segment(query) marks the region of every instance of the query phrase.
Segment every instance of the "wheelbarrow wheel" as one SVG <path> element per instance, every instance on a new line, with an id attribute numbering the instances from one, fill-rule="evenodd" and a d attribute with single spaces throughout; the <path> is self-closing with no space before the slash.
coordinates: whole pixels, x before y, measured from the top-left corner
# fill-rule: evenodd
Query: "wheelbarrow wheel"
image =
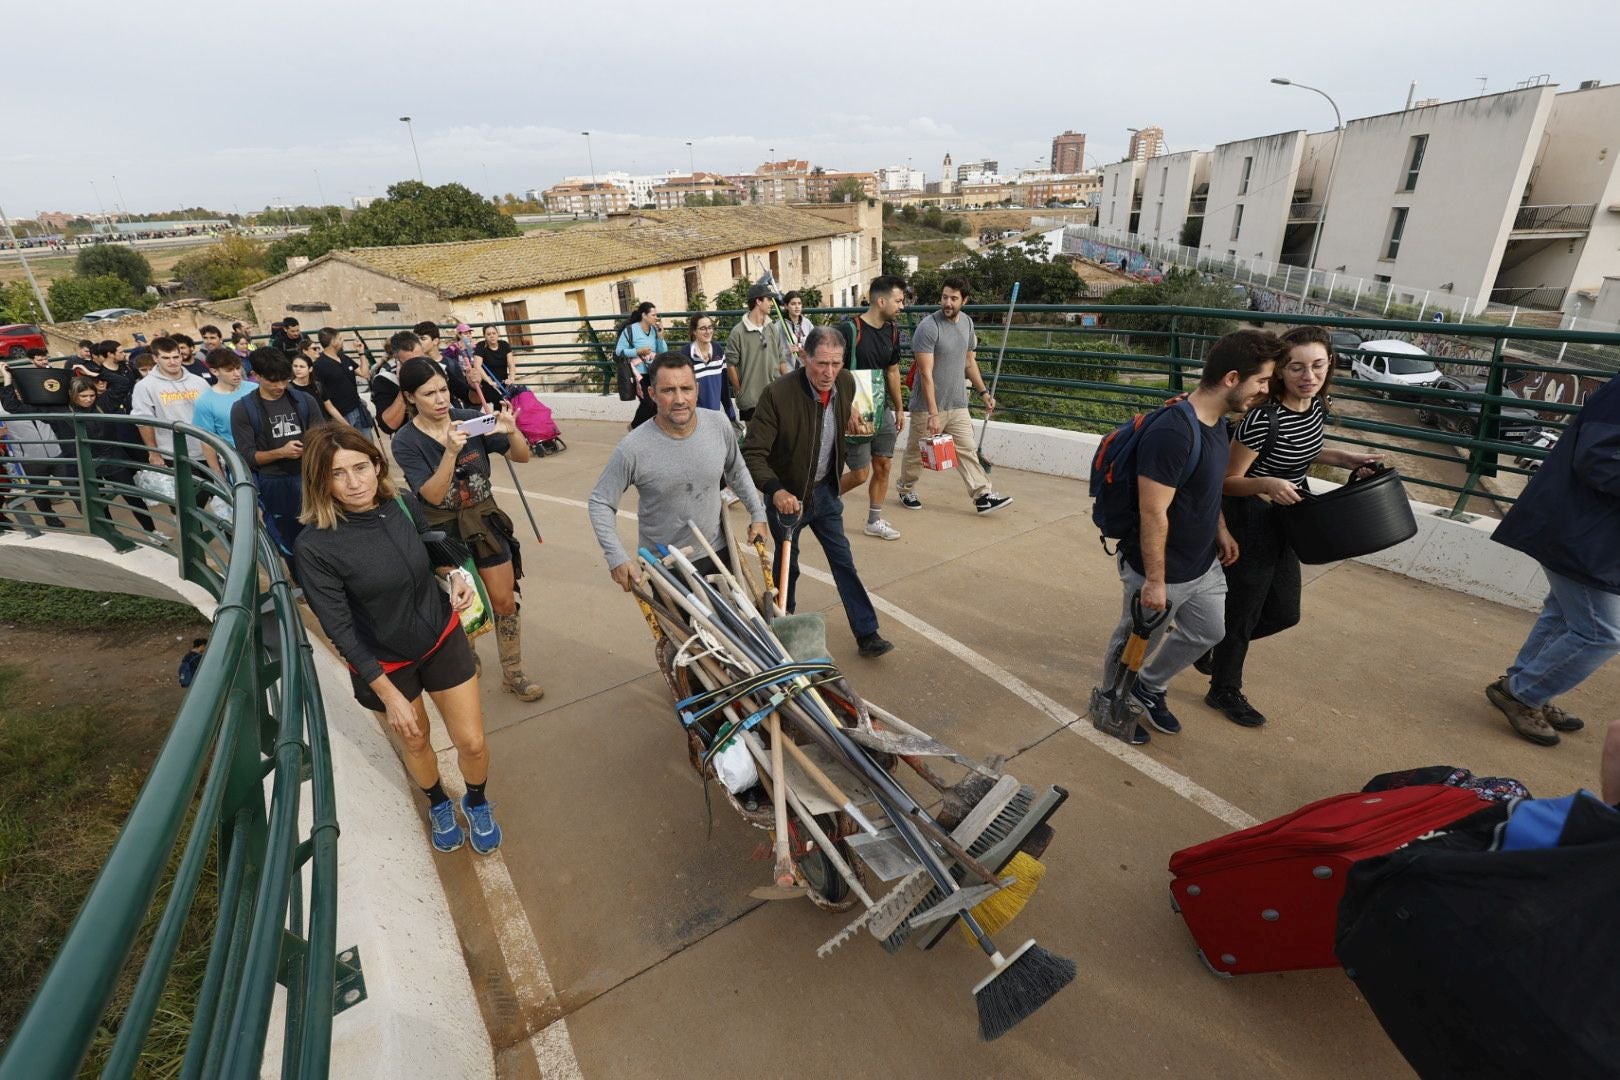
<path id="1" fill-rule="evenodd" d="M 790 835 L 798 871 L 808 887 L 808 896 L 815 905 L 829 912 L 844 912 L 854 906 L 858 899 L 847 882 L 809 833 L 790 823 Z M 843 858 L 858 875 L 862 873 L 860 864 L 843 838 L 846 822 L 841 814 L 816 815 L 816 822 L 834 843 Z"/>

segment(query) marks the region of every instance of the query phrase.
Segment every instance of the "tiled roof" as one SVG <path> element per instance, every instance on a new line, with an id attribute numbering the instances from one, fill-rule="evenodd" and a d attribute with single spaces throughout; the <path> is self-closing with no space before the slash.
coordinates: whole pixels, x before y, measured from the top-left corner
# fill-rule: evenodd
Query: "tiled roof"
<path id="1" fill-rule="evenodd" d="M 349 249 L 331 253 L 327 258 L 350 263 L 397 279 L 431 288 L 447 299 L 597 277 L 642 268 L 839 235 L 851 227 L 812 213 L 784 207 L 739 206 L 641 211 L 635 218 L 516 238 L 391 247 Z"/>

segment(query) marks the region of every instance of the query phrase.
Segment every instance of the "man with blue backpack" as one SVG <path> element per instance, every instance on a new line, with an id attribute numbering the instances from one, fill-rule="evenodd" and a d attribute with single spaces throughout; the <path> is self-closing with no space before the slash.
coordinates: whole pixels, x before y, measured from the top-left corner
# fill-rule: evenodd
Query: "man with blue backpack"
<path id="1" fill-rule="evenodd" d="M 1116 559 L 1124 591 L 1123 615 L 1108 644 L 1102 686 L 1111 686 L 1133 626 L 1133 599 L 1139 595 L 1142 610 L 1171 613 L 1171 619 L 1159 619 L 1148 640 L 1149 655 L 1129 689 L 1152 727 L 1164 734 L 1179 734 L 1181 725 L 1165 703 L 1165 692 L 1171 679 L 1224 637 L 1225 567 L 1238 559 L 1238 549 L 1221 516 L 1221 495 L 1229 457 L 1228 413 L 1242 414 L 1264 400 L 1275 365 L 1287 352 L 1279 337 L 1261 330 L 1242 330 L 1224 336 L 1211 347 L 1196 390 L 1124 425 L 1103 439 L 1092 465 L 1093 517 L 1104 537 L 1117 539 Z M 1139 723 L 1128 736 L 1133 745 L 1146 744 L 1151 736 Z"/>
<path id="2" fill-rule="evenodd" d="M 256 391 L 237 400 L 230 408 L 233 443 L 251 468 L 265 524 L 271 538 L 292 567 L 292 547 L 303 527 L 299 520 L 301 509 L 301 468 L 305 434 L 324 417 L 313 397 L 291 386 L 292 370 L 290 357 L 275 346 L 256 349 L 248 359 L 258 379 Z"/>

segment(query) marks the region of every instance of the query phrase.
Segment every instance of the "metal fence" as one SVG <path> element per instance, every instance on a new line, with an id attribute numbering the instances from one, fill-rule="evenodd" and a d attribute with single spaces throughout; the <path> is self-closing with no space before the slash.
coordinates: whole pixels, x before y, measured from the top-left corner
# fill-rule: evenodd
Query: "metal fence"
<path id="1" fill-rule="evenodd" d="M 332 1016 L 364 996 L 356 956 L 340 962 L 335 952 L 337 822 L 326 728 L 310 647 L 279 557 L 258 521 L 255 491 L 243 461 L 229 444 L 187 425 L 142 421 L 206 443 L 226 465 L 229 482 L 208 471 L 184 438 L 150 464 L 133 420 L 88 414 L 122 429 L 115 439 L 93 439 L 82 413 L 7 417 L 12 452 L 37 460 L 58 446 L 68 474 L 55 479 L 4 474 L 5 515 L 21 528 L 45 527 L 98 537 L 120 552 L 156 545 L 176 557 L 180 577 L 205 589 L 218 602 L 209 644 L 183 705 L 118 838 L 35 996 L 0 1057 L 0 1080 L 76 1076 L 99 1032 L 116 1031 L 100 1075 L 127 1078 L 152 1067 L 142 1056 L 183 935 L 208 934 L 212 944 L 179 1076 L 249 1078 L 259 1076 L 277 982 L 287 987 L 283 1077 L 326 1077 Z M 218 919 L 199 927 L 194 907 L 205 866 L 217 868 Z M 110 1012 L 125 966 L 138 948 L 146 949 L 126 1007 Z M 29 419 L 71 426 L 71 437 L 28 439 L 20 434 Z M 172 540 L 151 534 L 132 521 L 131 499 L 138 499 Z M 301 836 L 298 811 L 308 781 L 312 824 Z M 136 468 L 168 487 L 163 494 L 135 483 Z M 58 500 L 48 516 L 36 500 Z M 169 887 L 160 907 L 155 900 L 166 879 Z"/>

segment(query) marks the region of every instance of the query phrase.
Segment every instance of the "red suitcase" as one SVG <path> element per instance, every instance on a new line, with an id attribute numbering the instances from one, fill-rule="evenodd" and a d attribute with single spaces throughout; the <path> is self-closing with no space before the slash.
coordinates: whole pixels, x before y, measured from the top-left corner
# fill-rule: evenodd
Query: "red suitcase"
<path id="1" fill-rule="evenodd" d="M 1282 817 L 1179 851 L 1170 859 L 1172 906 L 1183 916 L 1206 965 L 1218 976 L 1339 966 L 1333 950 L 1338 909 L 1349 867 L 1361 859 L 1383 855 L 1428 832 L 1446 826 L 1480 809 L 1486 801 L 1470 790 L 1440 785 L 1423 785 L 1377 792 L 1343 794 L 1315 802 Z"/>

